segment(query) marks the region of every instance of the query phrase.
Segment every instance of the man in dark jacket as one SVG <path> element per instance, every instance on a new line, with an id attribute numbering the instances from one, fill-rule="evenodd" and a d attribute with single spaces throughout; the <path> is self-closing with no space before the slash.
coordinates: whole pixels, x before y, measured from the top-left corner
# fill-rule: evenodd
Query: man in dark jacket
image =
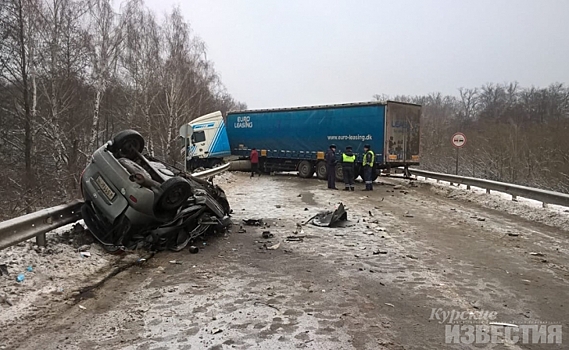
<path id="1" fill-rule="evenodd" d="M 347 146 L 345 151 L 342 155 L 342 164 L 343 178 L 345 186 L 344 191 L 354 191 L 354 186 L 355 170 L 354 166 L 356 158 L 352 151 L 352 146 Z"/>
<path id="2" fill-rule="evenodd" d="M 325 157 L 327 168 L 328 189 L 333 189 L 337 190 L 336 186 L 335 185 L 335 169 L 337 161 L 336 158 L 335 154 L 336 146 L 332 144 L 329 148 L 328 152 L 327 152 Z"/>
<path id="3" fill-rule="evenodd" d="M 259 168 L 259 162 L 258 153 L 256 149 L 254 148 L 253 147 L 250 154 L 251 170 L 251 176 L 249 177 L 254 177 L 254 174 L 257 173 L 259 177 L 261 174 Z"/>

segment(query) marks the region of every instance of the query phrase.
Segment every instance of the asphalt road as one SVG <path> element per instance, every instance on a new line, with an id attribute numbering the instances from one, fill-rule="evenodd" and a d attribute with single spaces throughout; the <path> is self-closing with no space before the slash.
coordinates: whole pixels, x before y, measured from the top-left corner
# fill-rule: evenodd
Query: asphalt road
<path id="1" fill-rule="evenodd" d="M 197 242 L 201 249 L 199 254 L 162 252 L 142 265 L 125 270 L 79 301 L 55 305 L 49 311 L 3 331 L 4 348 L 33 349 L 343 349 L 569 349 L 569 332 L 563 340 L 560 332 L 569 330 L 569 265 L 568 232 L 468 202 L 434 194 L 429 184 L 409 185 L 409 181 L 381 178 L 388 184 L 376 185 L 374 192 L 351 192 L 327 190 L 325 182 L 286 176 L 267 176 L 251 179 L 245 174 L 235 174 L 232 181 L 226 185 L 236 224 L 226 236 L 208 237 L 207 242 Z M 322 228 L 312 225 L 296 226 L 321 210 L 333 208 L 341 200 L 348 208 L 348 222 L 337 228 Z M 239 233 L 239 221 L 249 218 L 262 218 L 270 227 L 242 226 L 247 231 Z M 492 326 L 492 337 L 482 334 L 490 322 L 505 322 L 518 326 Z M 520 337 L 516 344 L 502 344 L 505 335 Z M 539 340 L 532 327 L 547 334 Z M 261 238 L 263 230 L 275 235 L 268 239 Z M 395 188 L 389 184 L 402 184 L 403 188 Z M 469 337 L 470 325 L 475 332 Z M 531 344 L 535 340 L 546 343 Z"/>

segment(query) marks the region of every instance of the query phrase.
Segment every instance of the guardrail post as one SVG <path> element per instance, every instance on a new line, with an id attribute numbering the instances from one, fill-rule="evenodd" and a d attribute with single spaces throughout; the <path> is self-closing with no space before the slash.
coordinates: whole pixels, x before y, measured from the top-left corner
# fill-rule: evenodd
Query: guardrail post
<path id="1" fill-rule="evenodd" d="M 470 185 L 467 185 L 466 189 L 469 190 L 471 189 Z"/>
<path id="2" fill-rule="evenodd" d="M 543 208 L 547 208 L 548 206 L 549 205 L 545 202 L 542 202 L 542 206 Z"/>
<path id="3" fill-rule="evenodd" d="M 486 193 L 489 194 L 490 194 L 490 189 L 486 189 Z"/>
<path id="4" fill-rule="evenodd" d="M 44 232 L 43 234 L 37 235 L 36 238 L 36 242 L 38 246 L 43 246 L 44 248 L 47 244 L 46 235 Z"/>
<path id="5" fill-rule="evenodd" d="M 517 200 L 517 196 L 516 195 L 512 195 L 512 201 L 516 201 Z"/>

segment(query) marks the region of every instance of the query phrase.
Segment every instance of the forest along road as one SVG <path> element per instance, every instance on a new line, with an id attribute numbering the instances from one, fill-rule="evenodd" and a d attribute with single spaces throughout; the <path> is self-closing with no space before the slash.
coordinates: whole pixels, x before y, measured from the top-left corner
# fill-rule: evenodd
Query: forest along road
<path id="1" fill-rule="evenodd" d="M 128 269 L 110 280 L 86 299 L 66 308 L 39 329 L 33 321 L 14 329 L 3 329 L 7 348 L 42 349 L 276 349 L 460 349 L 479 348 L 504 349 L 563 349 L 567 344 L 523 344 L 523 339 L 514 345 L 492 344 L 451 344 L 445 344 L 445 313 L 480 312 L 490 317 L 470 323 L 506 322 L 518 325 L 543 323 L 560 326 L 569 331 L 569 252 L 566 231 L 529 221 L 524 218 L 485 208 L 472 202 L 456 200 L 435 194 L 433 185 L 381 177 L 387 184 L 375 186 L 374 192 L 351 192 L 325 190 L 325 182 L 286 176 L 266 176 L 250 179 L 247 174 L 230 174 L 230 182 L 225 187 L 234 211 L 234 222 L 260 217 L 271 227 L 242 226 L 247 231 L 239 233 L 239 223 L 227 235 L 208 238 L 206 244 L 199 242 L 200 254 L 162 252 L 144 264 Z M 307 224 L 295 235 L 297 225 L 323 209 L 329 209 L 340 200 L 349 208 L 346 227 L 322 228 Z M 261 232 L 269 230 L 275 237 L 263 240 Z M 287 236 L 305 236 L 301 241 L 286 241 Z M 388 184 L 404 185 L 401 189 Z"/>

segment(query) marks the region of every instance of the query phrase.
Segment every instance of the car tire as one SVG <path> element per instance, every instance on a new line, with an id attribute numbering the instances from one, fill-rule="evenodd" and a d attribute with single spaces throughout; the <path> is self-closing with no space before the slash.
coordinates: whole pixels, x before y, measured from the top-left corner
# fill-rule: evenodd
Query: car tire
<path id="1" fill-rule="evenodd" d="M 304 160 L 305 161 L 301 161 L 298 167 L 298 172 L 300 177 L 303 178 L 310 178 L 313 176 L 314 172 L 314 168 L 311 162 Z"/>
<path id="2" fill-rule="evenodd" d="M 183 205 L 192 194 L 192 187 L 185 179 L 178 177 L 173 177 L 162 183 L 160 187 L 161 191 L 155 203 L 155 212 L 159 213 L 175 211 L 182 205 Z"/>
<path id="3" fill-rule="evenodd" d="M 322 161 L 318 163 L 317 162 L 316 171 L 316 172 L 318 179 L 324 180 L 327 179 L 327 167 L 326 162 Z"/>
<path id="4" fill-rule="evenodd" d="M 117 158 L 123 158 L 132 159 L 136 158 L 137 154 L 143 151 L 145 142 L 141 134 L 134 130 L 124 130 L 115 135 L 113 139 L 112 145 L 110 146 L 110 150 L 115 153 Z"/>

